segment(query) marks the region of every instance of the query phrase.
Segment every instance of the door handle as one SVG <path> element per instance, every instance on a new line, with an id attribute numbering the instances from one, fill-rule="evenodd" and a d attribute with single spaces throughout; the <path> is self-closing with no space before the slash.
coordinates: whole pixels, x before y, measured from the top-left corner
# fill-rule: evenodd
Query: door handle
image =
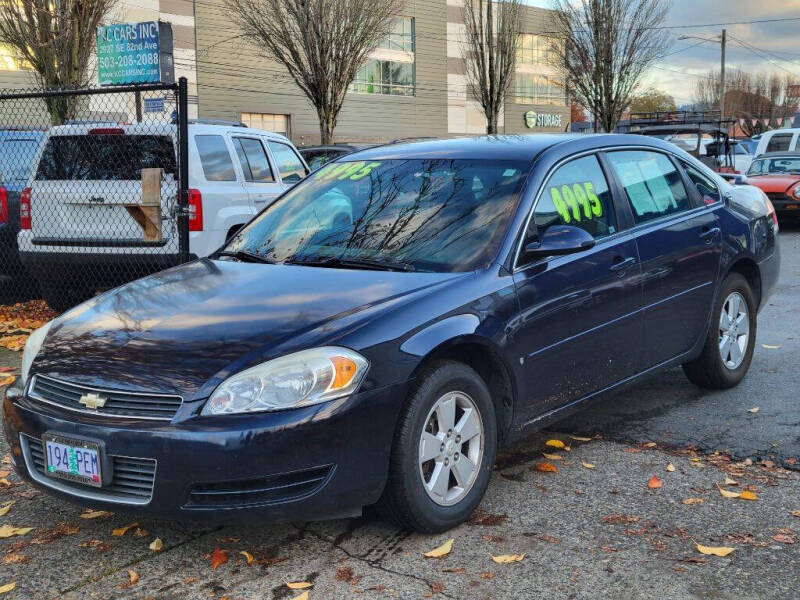
<path id="1" fill-rule="evenodd" d="M 621 274 L 636 263 L 636 258 L 630 257 L 624 258 L 619 256 L 614 259 L 614 262 L 610 268 L 611 271 L 617 272 Z"/>
<path id="2" fill-rule="evenodd" d="M 717 226 L 713 228 L 704 228 L 703 232 L 700 234 L 699 238 L 709 244 L 721 231 Z"/>

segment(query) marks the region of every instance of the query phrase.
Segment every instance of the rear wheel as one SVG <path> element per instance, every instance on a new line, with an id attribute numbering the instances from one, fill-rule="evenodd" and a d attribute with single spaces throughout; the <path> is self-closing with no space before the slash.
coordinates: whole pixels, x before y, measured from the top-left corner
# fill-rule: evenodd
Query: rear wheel
<path id="1" fill-rule="evenodd" d="M 420 383 L 411 394 L 399 422 L 391 452 L 389 480 L 379 503 L 381 513 L 404 528 L 431 533 L 444 531 L 464 522 L 479 504 L 487 488 L 496 452 L 497 436 L 494 407 L 486 384 L 475 371 L 463 364 L 447 361 L 434 363 L 420 378 Z"/>
<path id="2" fill-rule="evenodd" d="M 690 381 L 701 387 L 712 389 L 726 389 L 737 385 L 748 371 L 754 351 L 757 323 L 757 307 L 753 293 L 747 280 L 739 273 L 731 273 L 724 280 L 713 312 L 708 334 L 702 353 L 698 358 L 683 365 L 683 369 Z"/>

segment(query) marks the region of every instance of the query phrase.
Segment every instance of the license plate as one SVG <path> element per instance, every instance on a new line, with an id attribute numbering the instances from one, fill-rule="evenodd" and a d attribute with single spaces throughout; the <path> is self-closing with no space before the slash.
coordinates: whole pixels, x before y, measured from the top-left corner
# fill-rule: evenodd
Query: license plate
<path id="1" fill-rule="evenodd" d="M 101 452 L 99 443 L 62 437 L 50 434 L 42 436 L 45 449 L 45 472 L 49 476 L 97 487 L 102 487 Z"/>

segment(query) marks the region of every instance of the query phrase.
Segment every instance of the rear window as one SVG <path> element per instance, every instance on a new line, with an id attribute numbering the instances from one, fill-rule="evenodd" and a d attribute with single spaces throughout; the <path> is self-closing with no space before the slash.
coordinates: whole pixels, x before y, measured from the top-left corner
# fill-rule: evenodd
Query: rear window
<path id="1" fill-rule="evenodd" d="M 45 146 L 37 171 L 36 180 L 89 180 L 112 181 L 140 180 L 142 168 L 162 168 L 166 174 L 176 175 L 176 160 L 174 147 L 171 136 L 104 134 L 91 135 L 55 136 L 50 138 Z"/>
<path id="2" fill-rule="evenodd" d="M 775 152 L 773 151 L 781 152 L 789 150 L 792 137 L 793 134 L 789 133 L 790 134 L 776 134 L 771 137 L 767 145 L 766 152 Z"/>

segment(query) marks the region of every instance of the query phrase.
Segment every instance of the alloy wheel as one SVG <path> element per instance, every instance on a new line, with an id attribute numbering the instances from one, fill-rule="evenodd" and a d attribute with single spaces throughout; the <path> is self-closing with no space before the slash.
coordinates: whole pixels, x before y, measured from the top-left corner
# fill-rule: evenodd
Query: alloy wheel
<path id="1" fill-rule="evenodd" d="M 470 396 L 461 391 L 452 391 L 443 395 L 436 401 L 426 417 L 419 444 L 419 467 L 423 485 L 429 497 L 439 506 L 451 506 L 462 500 L 469 492 L 477 478 L 482 463 L 484 447 L 484 432 L 482 418 L 476 404 Z"/>
<path id="2" fill-rule="evenodd" d="M 737 369 L 742 363 L 745 357 L 749 340 L 749 318 L 745 298 L 738 292 L 732 292 L 726 299 L 722 307 L 719 324 L 719 350 L 722 361 L 726 368 L 733 370 Z"/>

